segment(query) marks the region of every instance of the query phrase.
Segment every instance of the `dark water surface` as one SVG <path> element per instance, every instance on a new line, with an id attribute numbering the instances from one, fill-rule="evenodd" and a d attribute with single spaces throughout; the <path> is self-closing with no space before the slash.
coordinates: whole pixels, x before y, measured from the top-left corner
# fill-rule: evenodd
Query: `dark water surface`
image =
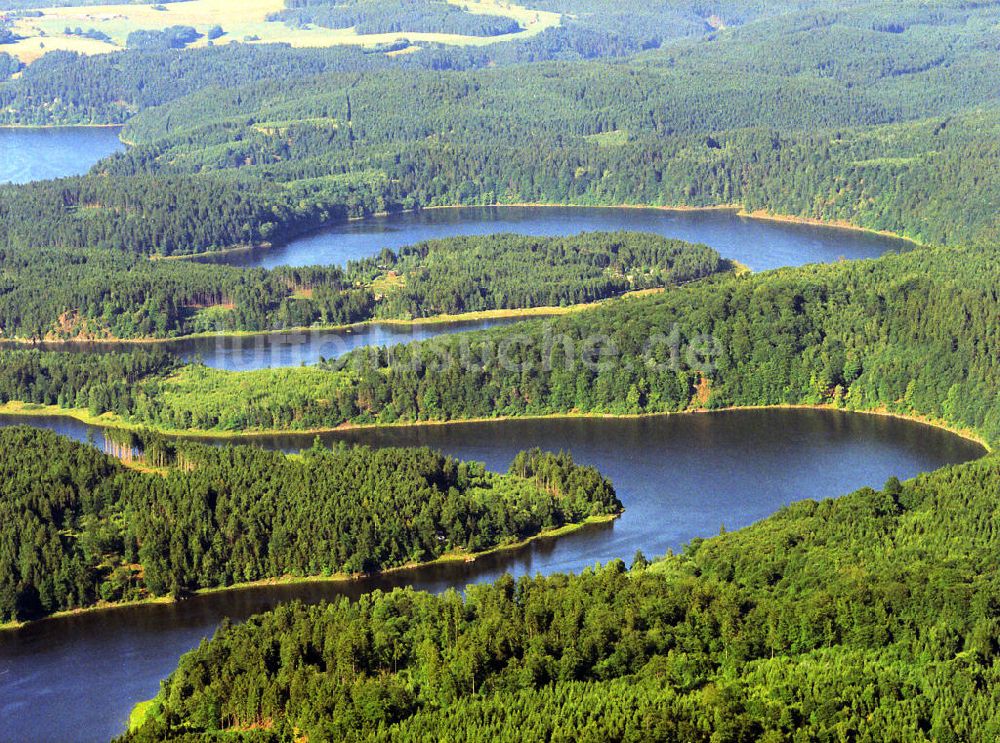
<path id="1" fill-rule="evenodd" d="M 573 571 L 618 557 L 630 561 L 637 548 L 654 557 L 693 538 L 745 526 L 798 499 L 835 497 L 865 485 L 880 486 L 891 474 L 903 478 L 982 455 L 980 446 L 925 425 L 882 417 L 813 410 L 758 410 L 636 419 L 518 421 L 359 431 L 326 437 L 328 442 L 343 439 L 375 445 L 427 445 L 466 459 L 478 459 L 498 470 L 506 469 L 516 452 L 535 445 L 549 450 L 570 449 L 579 462 L 596 466 L 613 481 L 627 510 L 621 520 L 557 539 L 539 542 L 517 551 L 482 558 L 471 564 L 447 564 L 354 582 L 256 588 L 209 595 L 170 605 L 147 605 L 45 621 L 17 631 L 0 634 L 0 729 L 4 740 L 103 740 L 121 732 L 132 704 L 156 694 L 159 680 L 173 669 L 180 654 L 211 634 L 221 617 L 240 619 L 290 599 L 313 601 L 406 584 L 433 591 L 494 579 L 505 571 L 517 575 Z M 22 418 L 0 417 L 0 425 L 27 423 L 50 428 L 83 441 L 94 435 L 86 425 L 61 418 Z M 292 451 L 310 445 L 311 435 L 253 438 L 255 444 Z"/>
<path id="2" fill-rule="evenodd" d="M 906 241 L 852 230 L 785 223 L 739 217 L 734 210 L 682 211 L 609 207 L 479 207 L 429 210 L 344 222 L 277 247 L 218 256 L 215 260 L 235 265 L 271 268 L 283 265 L 341 264 L 377 254 L 384 247 L 393 249 L 430 239 L 501 232 L 551 236 L 571 235 L 586 231 L 642 231 L 709 245 L 726 258 L 735 259 L 757 271 L 809 263 L 876 257 L 890 251 L 903 251 L 912 246 Z"/>
<path id="3" fill-rule="evenodd" d="M 116 127 L 57 127 L 53 128 L 0 128 L 0 183 L 23 183 L 31 181 L 85 174 L 98 161 L 125 148 L 118 138 L 120 129 Z"/>

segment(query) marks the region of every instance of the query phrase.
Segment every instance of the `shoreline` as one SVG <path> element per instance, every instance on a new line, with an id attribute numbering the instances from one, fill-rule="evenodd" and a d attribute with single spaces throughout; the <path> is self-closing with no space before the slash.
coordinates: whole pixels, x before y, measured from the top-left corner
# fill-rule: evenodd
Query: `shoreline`
<path id="1" fill-rule="evenodd" d="M 124 347 L 148 345 L 152 346 L 208 339 L 230 339 L 285 335 L 317 332 L 346 333 L 371 327 L 382 326 L 399 328 L 471 323 L 483 321 L 511 319 L 515 320 L 562 316 L 595 307 L 608 299 L 596 302 L 575 305 L 477 311 L 457 314 L 443 314 L 423 318 L 403 319 L 371 319 L 343 325 L 313 325 L 271 330 L 247 331 L 202 332 L 164 338 L 109 338 L 83 339 L 75 338 L 35 341 L 22 338 L 0 338 L 0 349 L 5 345 L 23 346 L 28 349 L 44 346 L 51 347 L 43 350 L 59 351 L 59 346 L 75 346 L 91 344 L 119 345 Z M 620 299 L 633 294 L 628 293 L 611 299 Z"/>
<path id="2" fill-rule="evenodd" d="M 23 129 L 27 130 L 66 129 L 123 129 L 125 124 L 94 124 L 89 124 L 0 124 L 0 129 Z"/>
<path id="3" fill-rule="evenodd" d="M 816 218 L 770 212 L 765 209 L 748 210 L 744 205 L 737 203 L 708 205 L 708 206 L 639 204 L 626 203 L 612 204 L 571 204 L 532 202 L 512 202 L 480 206 L 460 205 L 448 205 L 430 206 L 393 213 L 397 214 L 414 213 L 422 211 L 450 210 L 472 208 L 593 209 L 615 209 L 688 213 L 733 212 L 735 216 L 745 219 L 803 225 L 865 233 L 904 241 L 920 247 L 926 247 L 926 244 L 902 234 L 886 230 L 876 230 L 843 220 L 825 220 Z"/>
<path id="4" fill-rule="evenodd" d="M 886 230 L 875 230 L 843 220 L 829 220 L 770 212 L 765 209 L 750 210 L 738 203 L 703 206 L 632 204 L 627 203 L 606 205 L 592 204 L 585 205 L 523 202 L 514 202 L 483 207 L 449 206 L 451 205 L 424 207 L 420 210 L 442 210 L 468 208 L 535 208 L 539 209 L 560 208 L 587 209 L 628 209 L 683 213 L 731 211 L 739 218 L 779 223 L 794 224 L 859 232 L 904 241 L 920 247 L 927 247 L 924 243 L 901 234 Z"/>
<path id="5" fill-rule="evenodd" d="M 368 424 L 346 423 L 333 427 L 323 427 L 308 429 L 270 429 L 234 431 L 184 430 L 163 429 L 154 426 L 134 424 L 106 417 L 108 413 L 94 417 L 84 410 L 13 401 L 0 405 L 0 416 L 17 415 L 28 417 L 67 417 L 98 428 L 137 431 L 145 430 L 167 437 L 194 440 L 212 439 L 240 445 L 240 439 L 252 443 L 255 439 L 292 436 L 321 436 L 356 431 L 424 428 L 524 421 L 592 420 L 634 420 L 759 410 L 809 410 L 878 416 L 911 422 L 944 431 L 982 447 L 986 456 L 995 452 L 994 445 L 979 432 L 924 415 L 890 411 L 884 408 L 862 409 L 840 408 L 831 405 L 815 404 L 781 404 L 730 406 L 712 409 L 700 408 L 673 411 L 627 414 L 567 412 L 540 415 L 480 417 L 446 420 L 406 421 Z"/>
<path id="6" fill-rule="evenodd" d="M 291 586 L 322 583 L 327 584 L 356 582 L 457 562 L 474 562 L 483 557 L 524 548 L 537 541 L 562 537 L 582 530 L 592 525 L 613 523 L 624 513 L 624 509 L 618 513 L 587 517 L 582 521 L 542 530 L 536 534 L 514 542 L 501 544 L 476 552 L 452 551 L 428 561 L 399 565 L 368 574 L 355 574 L 337 573 L 326 576 L 292 576 L 288 575 L 237 583 L 227 586 L 200 588 L 181 599 L 169 597 L 154 597 L 108 604 L 101 604 L 56 612 L 36 620 L 14 621 L 0 624 L 0 633 L 32 626 L 44 622 L 100 612 L 108 612 L 147 605 L 160 605 L 177 604 L 200 597 L 273 586 Z"/>
<path id="7" fill-rule="evenodd" d="M 568 204 L 549 202 L 506 202 L 488 205 L 437 205 L 422 207 L 417 210 L 408 210 L 400 213 L 414 213 L 420 211 L 428 211 L 449 210 L 471 208 L 521 208 L 554 209 L 558 208 L 575 209 L 629 209 L 689 213 L 725 211 L 739 212 L 743 207 L 739 204 L 720 204 L 705 206 L 676 205 L 632 204 L 628 203 L 610 204 Z"/>
<path id="8" fill-rule="evenodd" d="M 903 241 L 918 247 L 928 247 L 928 244 L 902 234 L 886 230 L 877 230 L 860 226 L 844 220 L 824 220 L 815 218 L 772 213 L 766 210 L 757 210 L 749 211 L 740 206 L 737 216 L 749 219 L 780 223 L 822 227 L 863 233 Z"/>

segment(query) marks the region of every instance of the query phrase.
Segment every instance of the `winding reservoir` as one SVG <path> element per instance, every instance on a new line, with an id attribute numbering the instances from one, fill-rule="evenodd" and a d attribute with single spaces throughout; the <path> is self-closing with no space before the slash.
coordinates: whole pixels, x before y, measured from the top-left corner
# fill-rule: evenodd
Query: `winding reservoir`
<path id="1" fill-rule="evenodd" d="M 627 510 L 619 521 L 467 563 L 437 565 L 348 583 L 317 583 L 263 587 L 205 595 L 177 604 L 145 605 L 54 619 L 0 634 L 0 715 L 6 740 L 104 741 L 123 731 L 131 705 L 156 693 L 160 680 L 175 667 L 178 656 L 211 634 L 223 616 L 238 620 L 287 600 L 314 601 L 405 585 L 436 592 L 494 578 L 507 571 L 517 576 L 578 570 L 617 558 L 630 561 L 637 549 L 656 557 L 696 537 L 745 526 L 798 499 L 835 497 L 865 485 L 879 486 L 890 475 L 905 477 L 981 456 L 981 447 L 943 431 L 896 419 L 813 410 L 759 410 L 637 419 L 551 419 L 353 431 L 324 437 L 327 443 L 346 440 L 378 446 L 426 445 L 504 471 L 518 451 L 535 446 L 550 450 L 570 449 L 578 462 L 596 466 L 613 481 Z M 276 248 L 227 255 L 217 259 L 243 266 L 338 264 L 430 238 L 506 231 L 542 235 L 564 235 L 593 230 L 642 230 L 705 244 L 757 270 L 809 263 L 872 257 L 909 248 L 908 242 L 860 232 L 747 219 L 731 211 L 679 212 L 622 208 L 539 208 L 511 207 L 432 210 L 343 223 Z M 372 325 L 346 332 L 319 331 L 261 336 L 237 341 L 204 338 L 170 343 L 170 350 L 220 368 L 242 370 L 310 363 L 366 345 L 387 345 L 499 324 L 488 321 L 402 328 Z M 122 147 L 114 130 L 0 130 L 0 183 L 77 174 Z M 101 439 L 101 432 L 71 419 L 5 416 L 0 426 L 23 424 L 47 427 L 82 441 Z M 247 438 L 257 445 L 292 451 L 311 445 L 312 435 Z M 106 351 L 110 348 L 81 345 L 72 350 Z"/>
<path id="2" fill-rule="evenodd" d="M 49 128 L 0 128 L 0 183 L 20 183 L 85 174 L 97 161 L 125 149 L 119 138 L 119 127 L 53 127 Z"/>
<path id="3" fill-rule="evenodd" d="M 672 211 L 657 209 L 607 207 L 463 207 L 387 215 L 341 223 L 273 248 L 231 253 L 211 259 L 233 265 L 269 268 L 285 265 L 341 264 L 377 254 L 383 247 L 394 249 L 426 240 L 463 235 L 474 235 L 504 232 L 545 236 L 563 236 L 588 231 L 643 231 L 707 245 L 717 250 L 723 257 L 736 260 L 756 271 L 809 263 L 876 257 L 891 251 L 903 251 L 913 246 L 908 241 L 860 231 L 740 217 L 735 210 Z"/>
<path id="4" fill-rule="evenodd" d="M 430 210 L 345 222 L 281 247 L 218 255 L 213 260 L 237 265 L 271 268 L 281 265 L 340 264 L 377 254 L 383 247 L 398 248 L 425 240 L 457 235 L 486 234 L 505 231 L 539 235 L 566 235 L 586 231 L 640 230 L 707 244 L 727 258 L 734 258 L 756 270 L 816 262 L 877 257 L 888 252 L 908 250 L 913 245 L 903 240 L 853 230 L 743 218 L 731 210 L 685 212 L 630 208 L 530 207 L 492 207 Z M 207 366 L 235 371 L 303 365 L 337 357 L 362 346 L 388 346 L 431 338 L 436 335 L 475 330 L 516 322 L 515 318 L 409 325 L 371 324 L 343 330 L 318 330 L 238 336 L 209 336 L 181 339 L 155 344 L 189 361 L 197 359 Z M 108 352 L 122 349 L 122 344 L 94 342 L 65 344 L 39 344 L 38 348 L 71 352 Z"/>
<path id="5" fill-rule="evenodd" d="M 67 741 L 108 739 L 122 730 L 132 704 L 155 694 L 160 679 L 172 670 L 179 655 L 210 635 L 221 617 L 240 619 L 286 600 L 313 601 L 403 585 L 434 591 L 490 580 L 506 571 L 518 576 L 578 570 L 619 557 L 629 562 L 637 549 L 651 557 L 679 547 L 689 539 L 745 526 L 798 499 L 835 497 L 866 485 L 878 486 L 891 475 L 906 477 L 983 455 L 980 446 L 938 429 L 897 419 L 819 410 L 753 410 L 633 419 L 551 419 L 355 431 L 326 437 L 327 442 L 344 439 L 374 445 L 428 445 L 459 457 L 482 460 L 495 469 L 506 469 L 516 452 L 535 445 L 549 450 L 570 449 L 579 462 L 596 466 L 613 481 L 627 510 L 619 521 L 468 563 L 439 565 L 348 583 L 319 583 L 263 587 L 201 596 L 178 604 L 146 605 L 55 619 L 0 634 L 0 714 L 8 741 L 26 741 L 49 737 Z M 29 424 L 48 427 L 81 440 L 101 434 L 69 419 L 3 417 L 0 425 Z M 310 435 L 249 439 L 259 445 L 293 451 L 311 444 Z"/>

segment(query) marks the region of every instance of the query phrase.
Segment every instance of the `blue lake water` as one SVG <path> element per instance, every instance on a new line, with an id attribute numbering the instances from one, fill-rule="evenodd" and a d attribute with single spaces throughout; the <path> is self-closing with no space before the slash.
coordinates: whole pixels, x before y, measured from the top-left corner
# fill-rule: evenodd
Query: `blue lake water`
<path id="1" fill-rule="evenodd" d="M 233 265 L 273 268 L 282 265 L 342 264 L 377 254 L 383 247 L 394 249 L 425 240 L 456 236 L 509 232 L 532 235 L 563 236 L 588 231 L 644 231 L 711 246 L 724 257 L 739 261 L 756 271 L 809 263 L 876 257 L 891 251 L 903 251 L 913 246 L 906 241 L 849 229 L 787 223 L 741 217 L 733 210 L 686 211 L 609 207 L 592 208 L 570 207 L 466 207 L 451 209 L 438 209 L 376 217 L 340 223 L 276 247 L 231 254 L 213 259 Z"/>
<path id="2" fill-rule="evenodd" d="M 120 128 L 104 127 L 57 127 L 36 129 L 26 128 L 0 128 L 0 183 L 19 183 L 84 174 L 98 161 L 125 148 L 118 137 Z"/>

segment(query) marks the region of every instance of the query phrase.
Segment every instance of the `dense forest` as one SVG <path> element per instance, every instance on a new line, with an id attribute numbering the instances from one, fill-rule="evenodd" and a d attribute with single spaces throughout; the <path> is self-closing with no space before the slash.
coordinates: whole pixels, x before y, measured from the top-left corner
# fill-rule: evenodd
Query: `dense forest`
<path id="1" fill-rule="evenodd" d="M 4 82 L 22 69 L 22 65 L 19 60 L 5 52 L 0 52 L 0 82 Z"/>
<path id="2" fill-rule="evenodd" d="M 361 349 L 320 367 L 228 372 L 196 366 L 178 368 L 169 356 L 107 355 L 98 363 L 87 355 L 21 350 L 0 351 L 0 401 L 17 400 L 88 409 L 94 415 L 112 411 L 128 422 L 167 429 L 223 430 L 333 427 L 345 422 L 374 423 L 575 412 L 625 414 L 678 411 L 696 407 L 802 403 L 926 415 L 993 436 L 1000 434 L 1000 325 L 996 323 L 998 260 L 997 249 L 918 249 L 873 260 L 789 269 L 749 276 L 713 278 L 658 295 L 615 300 L 589 311 L 470 334 L 451 335 L 389 350 Z M 147 371 L 122 381 L 117 365 L 147 363 Z"/>
<path id="3" fill-rule="evenodd" d="M 394 65 L 424 69 L 466 69 L 558 59 L 588 59 L 629 55 L 667 40 L 702 36 L 707 29 L 704 3 L 694 0 L 655 4 L 632 2 L 627 8 L 618 0 L 589 0 L 568 9 L 548 1 L 531 5 L 564 13 L 561 25 L 532 38 L 480 47 L 459 47 L 428 43 L 416 53 L 393 60 L 352 46 L 314 49 L 294 49 L 282 44 L 258 45 L 236 44 L 171 53 L 147 50 L 89 56 L 54 51 L 32 64 L 23 78 L 0 92 L 0 119 L 22 123 L 121 123 L 137 110 L 164 103 L 209 85 L 224 87 L 265 79 L 294 79 L 336 69 L 363 71 Z M 807 10 L 828 5 L 830 0 L 799 0 L 779 6 L 760 0 L 729 0 L 714 7 L 725 25 L 734 26 L 748 21 L 779 17 L 789 10 Z M 7 0 L 4 8 L 30 8 L 37 0 Z M 85 0 L 53 0 L 45 5 L 83 4 Z M 673 22 L 656 24 L 657 15 Z M 650 44 L 651 32 L 657 40 Z"/>
<path id="4" fill-rule="evenodd" d="M 139 382 L 175 370 L 179 365 L 179 360 L 159 350 L 139 350 L 115 354 L 83 354 L 43 353 L 36 350 L 0 350 L 0 404 L 16 401 L 42 405 L 57 405 L 61 407 L 87 409 L 95 415 L 108 411 L 127 417 L 135 408 L 134 393 Z"/>
<path id="5" fill-rule="evenodd" d="M 748 130 L 711 136 L 678 137 L 587 135 L 570 145 L 559 135 L 516 146 L 468 143 L 459 146 L 430 140 L 373 147 L 355 169 L 343 158 L 305 156 L 310 149 L 337 152 L 338 128 L 320 121 L 287 127 L 266 124 L 235 147 L 223 143 L 181 151 L 142 148 L 98 166 L 122 173 L 0 187 L 0 246 L 28 248 L 40 245 L 101 248 L 164 255 L 199 253 L 225 247 L 282 242 L 334 221 L 381 212 L 437 205 L 511 203 L 706 205 L 738 203 L 752 209 L 826 220 L 839 220 L 902 234 L 923 242 L 989 245 L 1000 235 L 998 192 L 1000 121 L 990 112 L 868 129 L 783 135 L 771 130 Z M 136 161 L 148 156 L 153 163 L 170 160 L 167 172 L 135 173 Z M 207 159 L 225 169 L 185 175 L 168 172 L 187 162 L 201 171 Z M 289 142 L 304 144 L 303 160 L 288 152 Z M 543 162 L 532 160 L 539 148 L 547 150 Z"/>
<path id="6" fill-rule="evenodd" d="M 215 331 L 255 331 L 323 325 L 342 325 L 375 319 L 406 319 L 472 311 L 512 309 L 594 302 L 635 290 L 674 286 L 717 273 L 729 265 L 712 249 L 652 235 L 625 233 L 592 233 L 563 238 L 534 238 L 511 235 L 478 236 L 426 242 L 343 267 L 280 267 L 269 271 L 183 261 L 153 261 L 133 253 L 90 249 L 0 249 L 0 336 L 36 340 L 167 337 Z"/>
<path id="7" fill-rule="evenodd" d="M 511 18 L 497 15 L 470 13 L 444 0 L 286 0 L 286 9 L 268 15 L 268 21 L 286 23 L 297 27 L 312 24 L 322 27 L 340 29 L 353 27 L 357 34 L 376 34 L 406 32 L 454 34 L 476 36 L 495 36 L 516 33 L 522 30 L 518 22 Z"/>
<path id="8" fill-rule="evenodd" d="M 127 38 L 127 46 L 130 48 L 154 50 L 184 49 L 187 45 L 196 41 L 203 36 L 196 29 L 190 26 L 175 25 L 162 30 L 140 30 L 131 32 Z"/>
<path id="9" fill-rule="evenodd" d="M 432 0 L 289 0 L 272 22 L 377 32 L 478 34 L 466 48 L 431 42 L 321 49 L 244 42 L 188 49 L 204 29 L 177 27 L 131 36 L 128 51 L 90 56 L 54 51 L 24 67 L 0 45 L 0 124 L 119 123 L 129 148 L 76 177 L 0 187 L 0 336 L 23 339 L 169 337 L 210 330 L 252 330 L 607 300 L 583 311 L 388 349 L 368 348 L 313 366 L 229 373 L 143 347 L 103 354 L 0 348 L 0 404 L 46 406 L 135 430 L 107 430 L 104 450 L 24 427 L 0 430 L 0 625 L 96 604 L 172 596 L 254 580 L 360 574 L 500 546 L 623 509 L 610 482 L 564 453 L 522 452 L 505 475 L 425 449 L 312 448 L 295 455 L 174 440 L 163 432 L 283 430 L 550 414 L 642 414 L 795 403 L 918 416 L 1000 443 L 1000 0 L 522 0 L 528 9 L 562 14 L 559 26 L 507 41 L 519 22 Z M 1000 587 L 996 522 L 1000 459 L 996 455 L 828 501 L 796 503 L 744 530 L 698 540 L 652 563 L 643 554 L 571 575 L 500 580 L 438 595 L 402 590 L 314 606 L 290 604 L 219 631 L 182 659 L 128 740 L 974 741 L 1000 739 Z M 344 266 L 245 270 L 213 262 L 222 249 L 275 245 L 343 219 L 426 207 L 512 203 L 728 206 L 896 232 L 924 245 L 878 259 L 738 274 L 710 248 L 628 233 L 542 238 L 500 235 L 421 243 Z"/>
<path id="10" fill-rule="evenodd" d="M 623 62 L 541 62 L 460 66 L 446 71 L 414 54 L 395 61 L 353 49 L 294 53 L 274 47 L 101 56 L 85 61 L 49 54 L 0 90 L 0 112 L 19 122 L 52 115 L 51 100 L 74 106 L 71 120 L 122 120 L 136 112 L 123 136 L 138 146 L 98 165 L 88 177 L 0 189 L 0 245 L 114 248 L 162 254 L 194 253 L 230 246 L 281 241 L 341 218 L 429 205 L 534 202 L 589 204 L 711 205 L 720 203 L 888 230 L 928 243 L 990 244 L 1000 235 L 997 52 L 995 4 L 907 2 L 874 12 L 866 4 L 822 12 L 808 9 L 664 45 Z"/>
<path id="11" fill-rule="evenodd" d="M 225 623 L 213 638 L 185 656 L 163 687 L 146 724 L 125 740 L 200 740 L 225 729 L 228 739 L 263 741 L 303 738 L 329 740 L 618 740 L 707 741 L 780 740 L 988 740 L 1000 733 L 996 704 L 999 623 L 997 537 L 991 522 L 1000 493 L 1000 460 L 992 457 L 901 483 L 893 477 L 880 492 L 868 488 L 836 500 L 800 502 L 741 532 L 691 542 L 682 553 L 649 565 L 640 553 L 629 569 L 620 561 L 576 575 L 501 580 L 437 596 L 405 590 L 316 606 L 285 605 L 236 627 Z"/>
<path id="12" fill-rule="evenodd" d="M 342 445 L 330 450 L 317 444 L 296 457 L 246 446 L 220 447 L 166 440 L 151 435 L 111 434 L 115 453 L 152 471 L 135 472 L 89 446 L 32 428 L 0 430 L 0 622 L 31 619 L 101 601 L 134 600 L 275 577 L 365 573 L 433 559 L 454 551 L 475 552 L 533 536 L 543 530 L 619 512 L 621 507 L 610 484 L 591 468 L 576 466 L 568 454 L 544 454 L 537 450 L 519 454 L 507 475 L 489 473 L 482 464 L 459 462 L 426 449 L 373 449 Z"/>
<path id="13" fill-rule="evenodd" d="M 995 435 L 1000 432 L 1000 325 L 996 322 L 1000 252 L 995 249 L 917 250 L 873 260 L 799 268 L 701 283 L 656 296 L 614 302 L 587 312 L 469 335 L 458 335 L 393 349 L 391 355 L 362 349 L 334 362 L 350 382 L 359 420 L 432 419 L 567 412 L 634 413 L 684 410 L 688 407 L 804 403 L 926 414 Z M 179 384 L 176 392 L 161 387 L 164 408 L 198 404 Z"/>
<path id="14" fill-rule="evenodd" d="M 385 276 L 397 277 L 398 287 L 383 280 L 380 289 L 382 296 L 375 312 L 383 318 L 419 317 L 475 311 L 554 306 L 595 302 L 636 290 L 673 287 L 715 274 L 729 266 L 715 251 L 703 245 L 694 245 L 649 234 L 620 232 L 616 233 L 586 233 L 569 237 L 535 237 L 506 234 L 463 237 L 427 242 L 393 251 L 384 250 L 375 258 L 348 265 L 348 274 L 362 280 L 371 275 L 370 284 Z"/>

